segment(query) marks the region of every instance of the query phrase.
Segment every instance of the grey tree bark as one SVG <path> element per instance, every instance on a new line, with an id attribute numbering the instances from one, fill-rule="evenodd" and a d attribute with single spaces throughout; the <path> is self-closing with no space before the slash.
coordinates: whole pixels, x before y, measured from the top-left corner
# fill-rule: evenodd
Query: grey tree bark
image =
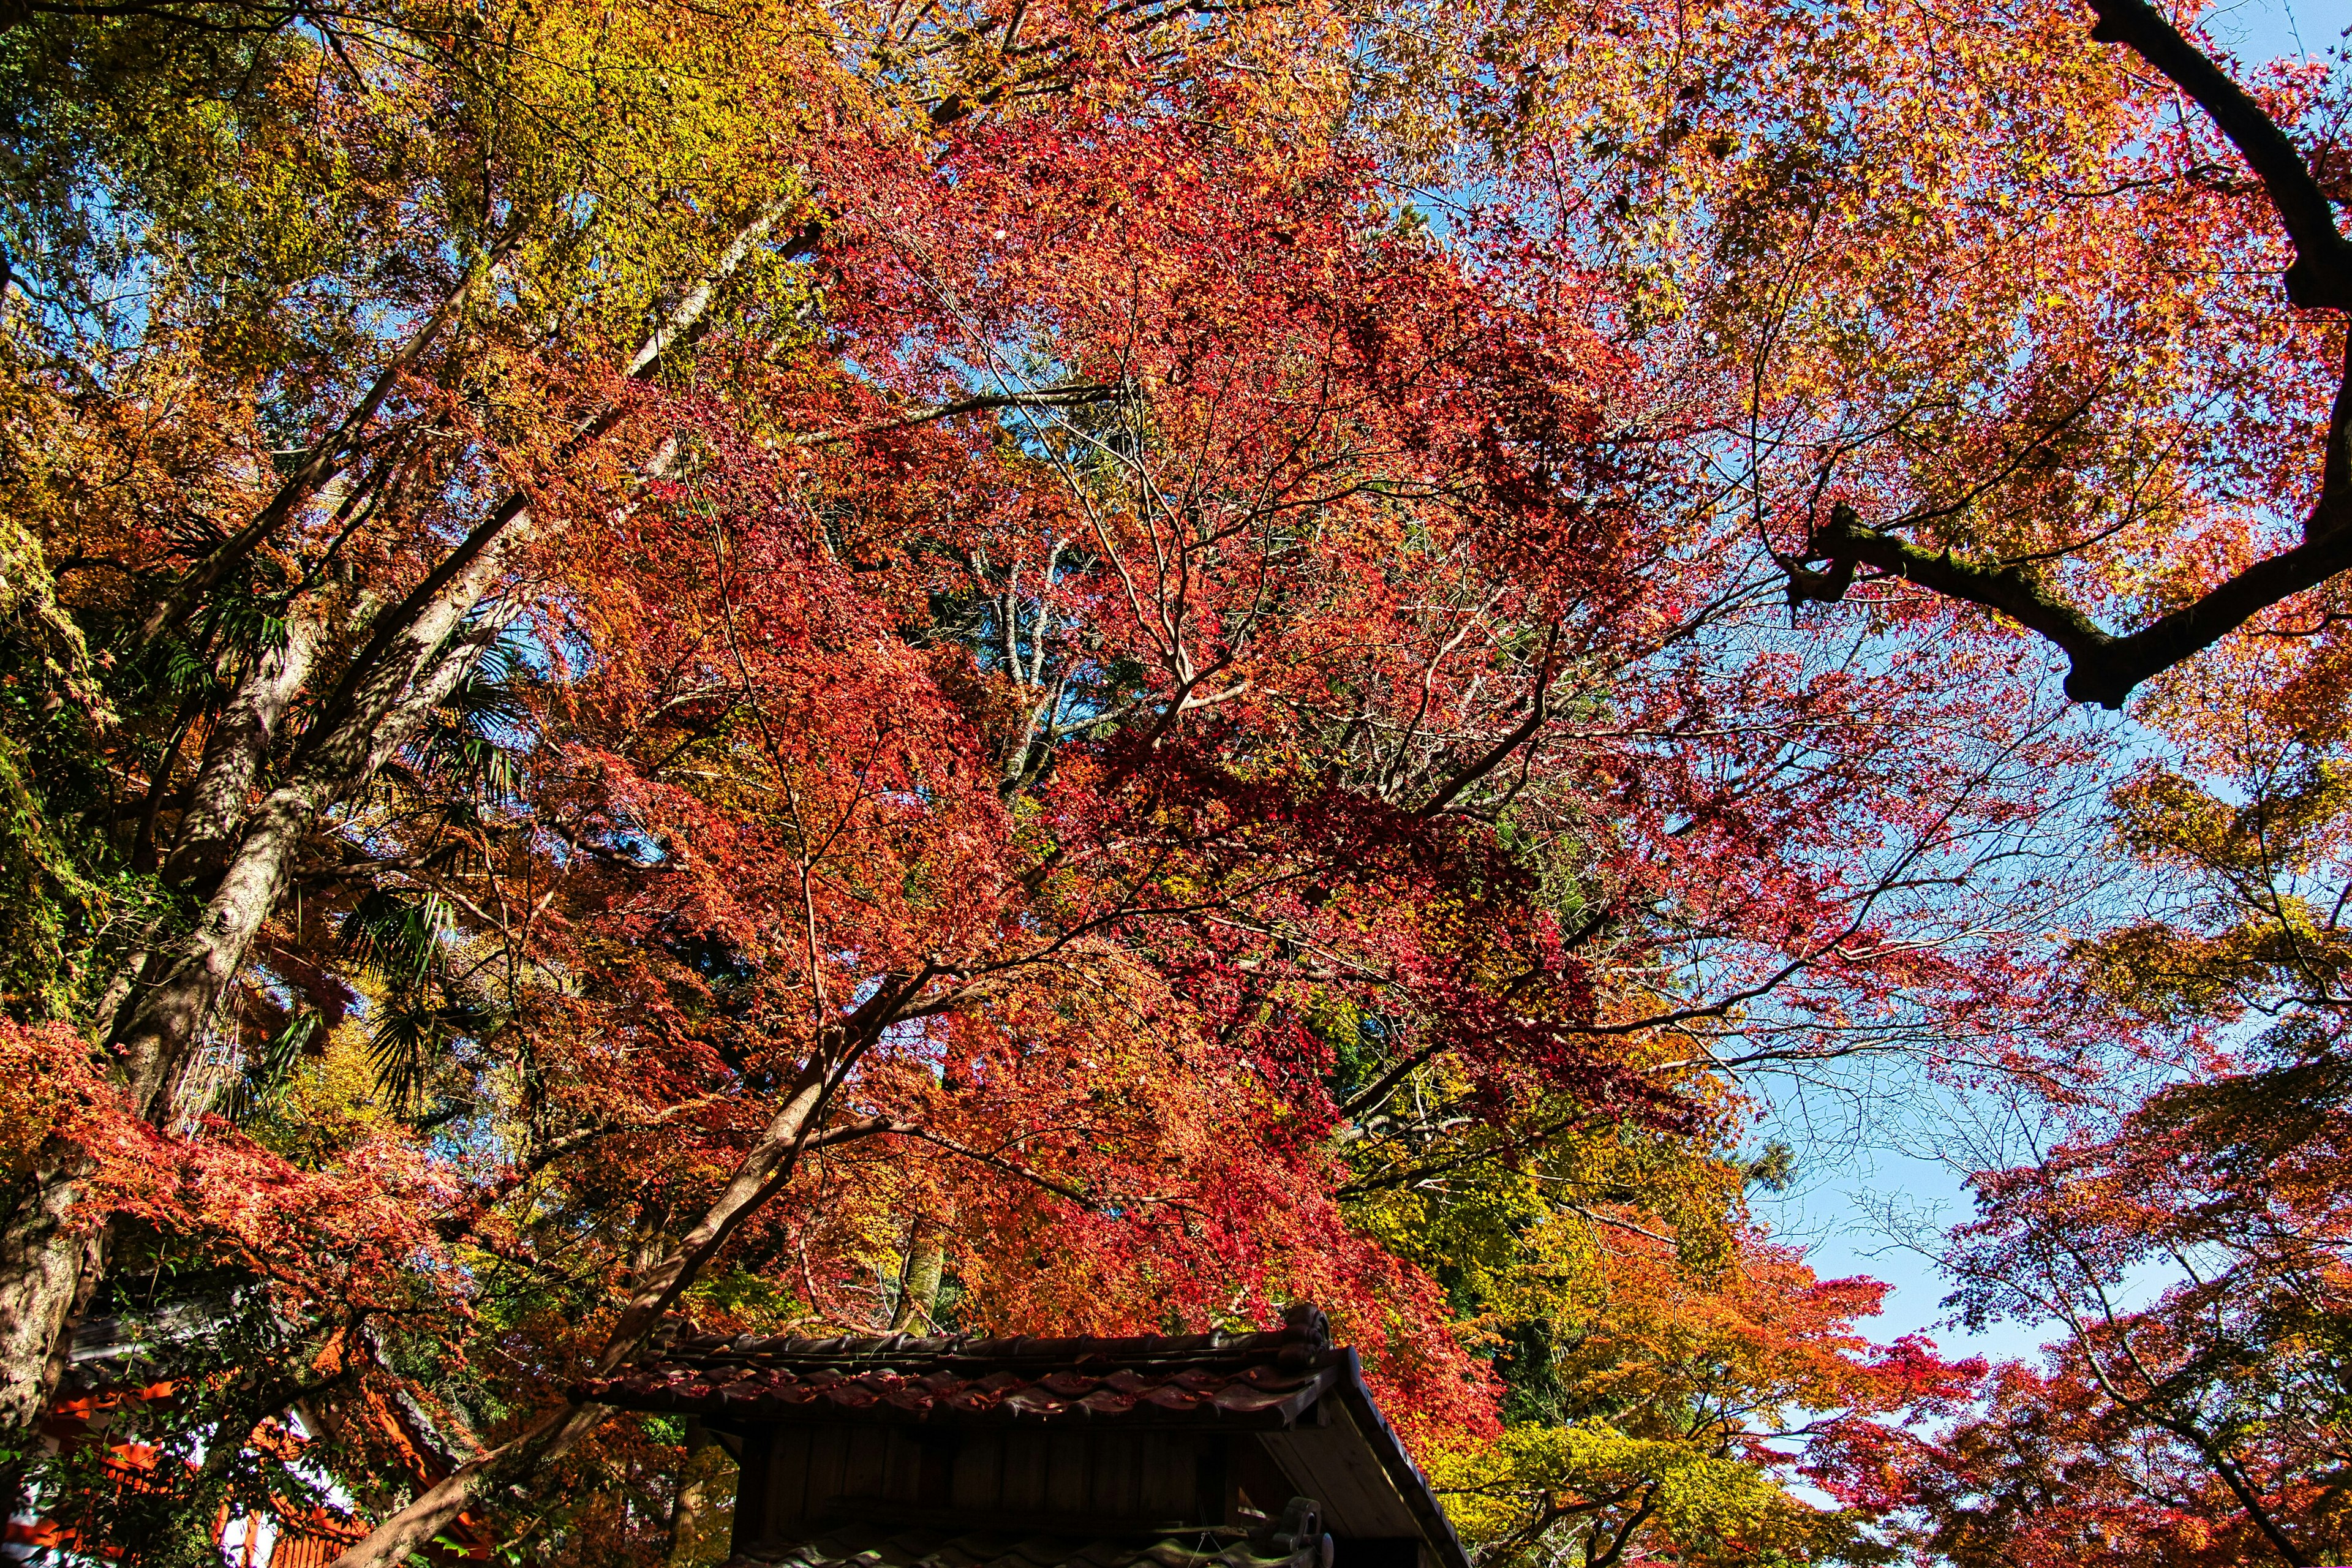
<path id="1" fill-rule="evenodd" d="M 63 1366 L 60 1352 L 65 1321 L 80 1305 L 102 1259 L 103 1226 L 76 1226 L 74 1211 L 88 1166 L 76 1148 L 55 1139 L 44 1149 L 42 1162 L 26 1180 L 18 1203 L 0 1226 L 0 1270 L 14 1288 L 0 1295 L 0 1431 L 16 1432 L 29 1428 L 47 1406 Z"/>
<path id="2" fill-rule="evenodd" d="M 394 640 L 396 652 L 344 719 L 252 812 L 204 913 L 154 982 L 134 991 L 116 1039 L 131 1108 L 148 1120 L 166 1119 L 210 1016 L 237 973 L 285 883 L 293 853 L 322 811 L 366 780 L 447 694 L 497 628 L 498 616 L 451 637 L 500 569 L 504 552 L 488 551 Z M 16 1207 L 0 1225 L 0 1432 L 22 1432 L 37 1419 L 55 1387 L 56 1352 L 78 1302 L 95 1287 L 106 1257 L 103 1217 L 77 1212 L 89 1166 L 79 1152 L 60 1142 L 20 1189 Z M 281 660 L 267 679 L 247 683 L 235 749 L 225 748 L 209 777 L 238 808 L 261 760 L 245 751 L 282 714 L 288 668 L 306 659 Z"/>
<path id="3" fill-rule="evenodd" d="M 342 715 L 325 733 L 306 740 L 283 782 L 268 792 L 251 814 L 205 910 L 164 972 L 135 999 L 117 1037 L 133 1109 L 150 1120 L 168 1111 L 205 1027 L 246 960 L 254 937 L 276 907 L 298 848 L 323 812 L 363 785 L 450 692 L 478 654 L 503 628 L 503 618 L 494 615 L 467 626 L 465 623 L 502 571 L 509 551 L 497 547 L 482 550 L 474 562 L 398 629 Z"/>
<path id="4" fill-rule="evenodd" d="M 315 605 L 302 600 L 291 608 L 285 642 L 258 655 L 217 719 L 207 739 L 165 869 L 166 878 L 177 886 L 203 885 L 223 872 L 245 820 L 248 797 L 267 763 L 287 709 L 310 677 L 322 628 Z"/>

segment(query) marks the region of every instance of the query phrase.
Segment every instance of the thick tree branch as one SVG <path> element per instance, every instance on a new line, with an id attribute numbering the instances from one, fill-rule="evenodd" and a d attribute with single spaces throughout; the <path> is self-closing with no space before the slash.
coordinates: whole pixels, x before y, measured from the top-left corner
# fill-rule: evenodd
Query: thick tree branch
<path id="1" fill-rule="evenodd" d="M 1494 744 L 1485 754 L 1463 768 L 1416 812 L 1417 816 L 1429 817 L 1446 810 L 1466 790 L 1490 773 L 1538 732 L 1549 717 L 1549 706 L 1554 660 L 1561 627 L 1557 621 L 1549 628 L 1526 719 Z"/>
<path id="2" fill-rule="evenodd" d="M 1444 1039 L 1433 1039 L 1391 1066 L 1364 1089 L 1337 1109 L 1337 1115 L 1342 1121 L 1358 1121 L 1380 1108 L 1406 1079 L 1434 1058 L 1447 1044 Z"/>
<path id="3" fill-rule="evenodd" d="M 245 824 L 247 798 L 267 766 L 286 710 L 307 680 L 324 632 L 315 603 L 305 601 L 289 607 L 282 643 L 256 654 L 208 736 L 166 866 L 167 878 L 176 886 L 206 887 L 222 872 Z"/>
<path id="4" fill-rule="evenodd" d="M 1805 559 L 1830 562 L 1829 572 L 1791 571 L 1789 587 L 1790 603 L 1832 602 L 1843 596 L 1857 564 L 2006 615 L 2067 653 L 2071 666 L 2064 689 L 2073 700 L 2117 710 L 2137 685 L 2202 651 L 2271 606 L 2352 568 L 2352 488 L 2343 450 L 2352 433 L 2352 374 L 2337 394 L 2321 497 L 2306 521 L 2305 542 L 2250 565 L 2193 602 L 2125 637 L 2107 633 L 2027 570 L 1972 563 L 1863 525 L 1849 508 L 1840 504 L 1808 545 Z"/>
<path id="5" fill-rule="evenodd" d="M 1087 1208 L 1093 1208 L 1102 1201 L 1097 1194 L 1063 1182 L 1003 1155 L 967 1145 L 946 1138 L 911 1123 L 894 1123 L 887 1130 L 905 1135 L 1022 1180 Z"/>
<path id="6" fill-rule="evenodd" d="M 902 1017 L 940 971 L 928 964 L 887 978 L 871 996 L 845 1017 L 828 1025 L 763 1131 L 714 1201 L 659 1261 L 641 1274 L 593 1365 L 594 1376 L 607 1376 L 638 1351 L 669 1308 L 739 1226 L 787 1184 L 802 1154 L 816 1143 L 896 1130 L 898 1124 L 877 1118 L 824 1131 L 816 1127 L 841 1079 L 891 1024 Z M 378 1524 L 369 1535 L 340 1555 L 330 1568 L 390 1568 L 436 1534 L 483 1489 L 528 1476 L 542 1464 L 562 1457 L 611 1413 L 604 1405 L 583 1403 L 558 1407 L 514 1439 L 468 1463 Z"/>
<path id="7" fill-rule="evenodd" d="M 248 815 L 197 927 L 178 943 L 152 986 L 116 1015 L 115 1035 L 134 1105 L 145 1115 L 171 1108 L 202 1027 L 246 961 L 247 950 L 286 888 L 296 849 L 325 808 L 364 784 L 464 674 L 482 647 L 502 632 L 511 606 L 478 614 L 529 523 L 529 501 L 520 492 L 507 499 L 398 605 L 378 617 L 368 642 L 309 727 L 281 782 Z M 0 1427 L 18 1424 L 38 1406 L 41 1372 L 65 1322 L 77 1278 L 91 1281 L 103 1261 L 84 1260 L 79 1239 L 56 1220 L 73 1205 L 84 1173 L 76 1165 L 59 1173 L 19 1246 L 0 1248 Z M 641 380 L 659 366 L 668 350 L 700 331 L 721 286 L 790 207 L 778 202 L 756 215 L 624 368 Z M 617 424 L 622 411 L 609 407 L 574 434 L 575 442 L 595 439 Z M 786 244 L 796 254 L 815 240 L 813 227 Z M 32 1304 L 19 1312 L 5 1305 L 21 1299 Z"/>
<path id="8" fill-rule="evenodd" d="M 2022 567 L 1972 563 L 1862 525 L 1849 508 L 1839 506 L 1787 570 L 1790 604 L 1840 600 L 1862 566 L 2000 612 L 2051 642 L 2069 656 L 2068 697 L 2116 710 L 2140 682 L 2198 654 L 2271 606 L 2352 568 L 2352 333 L 2348 336 L 2324 446 L 2319 496 L 2305 521 L 2303 543 L 2250 565 L 2189 604 L 2128 635 L 2112 635 Z M 2296 252 L 2284 278 L 2289 300 L 2299 307 L 2352 311 L 2352 244 L 2337 226 L 2333 204 L 2290 137 L 2251 96 L 2145 0 L 2088 0 L 2099 17 L 2092 36 L 2131 47 L 2202 108 L 2257 174 Z"/>
<path id="9" fill-rule="evenodd" d="M 2145 0 L 2088 0 L 2099 19 L 2092 30 L 2094 39 L 2127 45 L 2196 101 L 2237 148 L 2263 184 L 2298 255 L 2284 275 L 2289 300 L 2301 307 L 2352 310 L 2352 244 L 2339 232 L 2329 199 L 2288 135 L 2244 90 Z"/>

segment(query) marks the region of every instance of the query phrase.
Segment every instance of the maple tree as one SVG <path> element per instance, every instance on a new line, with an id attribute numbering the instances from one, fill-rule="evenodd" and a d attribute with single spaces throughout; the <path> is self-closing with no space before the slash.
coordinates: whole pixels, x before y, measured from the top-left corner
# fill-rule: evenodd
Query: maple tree
<path id="1" fill-rule="evenodd" d="M 2332 626 L 2346 480 L 2345 269 L 2342 76 L 2316 59 L 2244 71 L 2198 40 L 2193 8 L 2171 16 L 2141 0 L 2081 6 L 1993 1 L 1922 16 L 1856 7 L 1801 26 L 1777 5 L 1476 6 L 1454 22 L 1401 17 L 1391 44 L 1400 133 L 1458 175 L 1510 188 L 1566 266 L 1606 265 L 1628 276 L 1654 353 L 1722 380 L 1717 389 L 1723 503 L 1747 510 L 1793 606 L 1842 605 L 1898 622 L 2008 626 L 2064 655 L 2070 696 L 2115 709 L 2146 681 L 2240 630 L 2326 637 Z"/>
<path id="2" fill-rule="evenodd" d="M 1818 1280 L 1795 1250 L 1770 1241 L 1746 1211 L 1745 1188 L 1785 1180 L 1786 1148 L 1744 1161 L 1718 1143 L 1613 1129 L 1579 1132 L 1480 1163 L 1474 1180 L 1443 1186 L 1359 1177 L 1370 1225 L 1399 1251 L 1423 1258 L 1495 1349 L 1506 1426 L 1493 1435 L 1440 1442 L 1431 1455 L 1432 1478 L 1457 1526 L 1490 1563 L 1882 1562 L 1889 1553 L 1884 1527 L 1898 1502 L 1849 1456 L 1876 1456 L 1901 1426 L 1969 1394 L 1983 1364 L 1945 1363 L 1918 1340 L 1876 1346 L 1855 1325 L 1876 1310 L 1885 1288 L 1865 1279 Z M 1797 1498 L 1795 1485 L 1832 1489 L 1838 1509 Z"/>
<path id="3" fill-rule="evenodd" d="M 2232 482 L 2206 468 L 2166 473 L 2168 455 L 2107 470 L 2114 490 L 2167 494 L 2143 519 L 2118 500 L 2054 498 L 2080 535 L 2024 557 L 1958 558 L 1949 545 L 1976 542 L 1952 515 L 2000 508 L 2011 470 L 2025 470 L 2039 486 L 2072 458 L 2072 426 L 2112 417 L 2087 363 L 2074 370 L 2075 398 L 2041 411 L 2043 428 L 2014 431 L 1976 484 L 1926 496 L 1890 525 L 1864 524 L 1852 507 L 1833 508 L 1799 552 L 1827 569 L 1795 568 L 1791 600 L 1838 597 L 1862 566 L 1997 611 L 2052 642 L 2069 658 L 2068 693 L 2115 709 L 2142 681 L 2202 651 L 2252 621 L 2273 627 L 2309 617 L 2288 601 L 2330 584 L 2346 567 L 2344 523 L 2352 516 L 2352 373 L 2342 313 L 2352 309 L 2352 247 L 2336 219 L 2342 174 L 2305 149 L 2330 146 L 2345 108 L 2325 75 L 2285 76 L 2259 99 L 2146 0 L 2095 0 L 2094 38 L 2126 47 L 2201 110 L 2203 123 L 2177 119 L 2146 165 L 2173 174 L 2166 205 L 2147 215 L 2170 234 L 2159 254 L 2169 269 L 2194 257 L 2200 278 L 2183 293 L 2192 338 L 2175 350 L 2189 370 L 2170 390 L 2174 405 L 2210 403 L 2247 374 L 2246 349 L 2260 353 L 2264 408 L 2211 423 L 2191 413 L 2180 424 L 2275 468 Z M 2215 566 L 2181 565 L 2145 626 L 2123 635 L 2106 633 L 2046 574 L 2098 542 L 2147 523 L 2220 550 Z M 2211 278 L 2223 271 L 2280 278 L 2290 313 L 2282 321 L 2273 303 L 2214 288 Z M 2218 133 L 2253 178 L 2222 178 Z M 2135 551 L 2164 558 L 2175 545 L 2161 538 Z M 1924 543 L 1898 536 L 1910 526 L 1930 531 Z M 2110 290 L 2128 287 L 2128 272 L 2107 282 Z M 2294 542 L 2274 543 L 2284 523 Z"/>
<path id="4" fill-rule="evenodd" d="M 1988 1415 L 1958 1426 L 1919 1461 L 1935 1544 L 1959 1561 L 2054 1562 L 2095 1546 L 2128 1561 L 2326 1563 L 2341 1554 L 2342 1257 L 2330 1212 L 2340 1203 L 2307 1188 L 2316 1150 L 2294 1148 L 2277 1192 L 2265 1199 L 2243 1163 L 2284 1152 L 2271 1138 L 2221 1137 L 2207 1109 L 2247 1086 L 2225 1083 L 2159 1097 L 2135 1118 L 2119 1147 L 2065 1149 L 2042 1165 L 1989 1184 L 1989 1208 L 1964 1253 L 1964 1297 L 1977 1313 L 2005 1310 L 2063 1327 L 2065 1336 L 2046 1375 L 2015 1370 L 1998 1385 Z M 2166 1281 L 2143 1306 L 2152 1265 Z"/>
<path id="5" fill-rule="evenodd" d="M 2011 1086 L 2056 1126 L 2054 1152 L 1976 1182 L 1986 1213 L 1952 1258 L 1967 1310 L 2060 1332 L 2050 1370 L 2003 1369 L 1935 1458 L 1906 1471 L 1903 1441 L 1858 1440 L 1850 1454 L 1898 1478 L 1878 1500 L 1927 1517 L 1917 1551 L 1971 1561 L 2056 1561 L 2093 1551 L 2153 1561 L 2327 1560 L 2336 1461 L 2325 1360 L 2332 1342 L 2332 1167 L 2334 931 L 2342 911 L 2334 803 L 2346 402 L 2342 307 L 2343 73 L 2316 59 L 2246 71 L 2213 47 L 2189 11 L 2104 3 L 2090 8 L 1991 5 L 1914 18 L 1843 10 L 1796 30 L 1775 6 L 1483 8 L 1460 27 L 1400 26 L 1386 57 L 1402 80 L 1444 83 L 1442 114 L 1408 91 L 1391 110 L 1408 141 L 1517 193 L 1564 266 L 1605 262 L 1625 278 L 1658 354 L 1737 377 L 1719 403 L 1724 503 L 1748 511 L 1797 612 L 1901 646 L 1979 629 L 2039 637 L 2066 658 L 2068 696 L 2116 708 L 2137 691 L 2135 752 L 2158 755 L 2114 797 L 2117 859 L 2168 914 L 2076 904 L 2058 919 L 2080 931 Z M 2303 1175 L 2273 1192 L 2269 1158 Z M 2179 1283 L 2143 1307 L 2152 1273 Z M 2292 1019 L 2249 1047 L 2262 1019 Z"/>
<path id="6" fill-rule="evenodd" d="M 2309 702 L 2309 676 L 2266 681 L 2300 658 L 2259 650 L 2173 681 L 2148 716 L 2179 739 L 2174 755 L 2146 761 L 2113 792 L 2114 830 L 2149 880 L 2136 916 L 2073 943 L 2070 1011 L 2089 1025 L 2113 1027 L 2141 1061 L 2137 1070 L 2066 1079 L 2045 1110 L 2051 1140 L 2033 1161 L 1978 1177 L 1980 1216 L 1956 1237 L 1957 1304 L 1979 1323 L 2006 1316 L 2057 1334 L 2044 1369 L 2009 1368 L 1989 1386 L 1987 1408 L 1908 1458 L 1924 1539 L 1956 1562 L 2056 1562 L 2094 1549 L 2127 1562 L 2328 1562 L 2343 1553 L 2340 1352 L 2345 1324 L 2341 1046 L 2334 1013 L 2345 868 L 2338 708 Z"/>
<path id="7" fill-rule="evenodd" d="M 10 1475 L 152 1561 L 207 1561 L 219 1510 L 341 1509 L 344 1568 L 397 1561 L 439 1536 L 584 1562 L 692 1551 L 708 1465 L 568 1391 L 695 1319 L 757 1328 L 1018 1324 L 1024 1331 L 1258 1322 L 1299 1296 L 1325 1305 L 1499 1560 L 1872 1556 L 1900 1504 L 1875 1481 L 1903 1417 L 1952 1398 L 1967 1371 L 1858 1335 L 1877 1288 L 1815 1279 L 1745 1215 L 1733 1074 L 1908 1053 L 1999 1068 L 2033 1056 L 2041 891 L 2010 868 L 2101 753 L 2060 710 L 2009 700 L 2038 664 L 2007 632 L 1894 596 L 1863 634 L 1779 624 L 1789 597 L 1830 596 L 1817 521 L 1968 490 L 1948 544 L 2046 548 L 2093 476 L 2273 474 L 2329 339 L 2246 304 L 2189 322 L 2168 247 L 2237 257 L 2251 195 L 2175 168 L 2200 145 L 2059 7 L 1816 30 L 1785 6 L 1717 5 L 1678 57 L 1643 7 L 1523 10 L 1444 25 L 1309 6 L 733 7 L 75 5 L 34 3 L 0 26 L 16 79 L 7 180 L 5 807 L 11 1206 L 0 1239 L 0 1396 Z M 211 1331 L 148 1346 L 160 1394 L 71 1417 L 172 1461 L 116 1499 L 76 1448 L 36 1456 L 74 1322 L 202 1300 Z M 2117 595 L 2174 571 L 2189 493 L 2152 482 L 2092 575 Z M 2283 374 L 2276 405 L 2210 395 L 2219 366 Z M 2274 111 L 2322 124 L 2334 89 L 2315 76 Z M 2100 247 L 2118 202 L 2152 235 L 2144 252 Z M 1444 165 L 1486 204 L 1394 183 Z M 2084 369 L 2125 341 L 2134 374 Z"/>

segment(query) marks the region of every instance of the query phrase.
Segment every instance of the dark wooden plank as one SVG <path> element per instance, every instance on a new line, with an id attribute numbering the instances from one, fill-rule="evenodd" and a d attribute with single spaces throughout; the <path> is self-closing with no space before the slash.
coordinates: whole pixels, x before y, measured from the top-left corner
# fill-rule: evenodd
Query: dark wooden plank
<path id="1" fill-rule="evenodd" d="M 1090 1474 L 1094 1444 L 1092 1435 L 1082 1431 L 1056 1430 L 1047 1433 L 1044 1507 L 1049 1511 L 1080 1517 L 1095 1511 Z"/>
<path id="2" fill-rule="evenodd" d="M 1044 1511 L 1045 1503 L 1049 1457 L 1047 1435 L 1037 1430 L 1013 1430 L 1004 1433 L 1004 1463 L 1001 1507 L 1009 1512 L 1024 1513 Z"/>
<path id="3" fill-rule="evenodd" d="M 1324 1510 L 1328 1529 L 1335 1535 L 1394 1538 L 1420 1534 L 1419 1522 L 1343 1407 L 1331 1405 L 1332 1424 L 1260 1435 L 1260 1439 L 1302 1495 L 1315 1498 Z"/>
<path id="4" fill-rule="evenodd" d="M 1191 1521 L 1204 1524 L 1227 1523 L 1226 1510 L 1228 1484 L 1227 1439 L 1223 1435 L 1209 1435 L 1194 1439 L 1194 1483 Z"/>
<path id="5" fill-rule="evenodd" d="M 851 1427 L 844 1458 L 841 1495 L 845 1500 L 879 1500 L 885 1496 L 887 1468 L 890 1434 L 887 1428 L 872 1426 Z"/>
<path id="6" fill-rule="evenodd" d="M 766 1427 L 763 1435 L 770 1447 L 767 1471 L 765 1525 L 770 1536 L 798 1527 L 808 1512 L 807 1484 L 811 1445 L 810 1429 L 798 1426 Z"/>
<path id="7" fill-rule="evenodd" d="M 1195 1463 L 1189 1436 L 1170 1433 L 1139 1434 L 1143 1448 L 1140 1459 L 1143 1517 L 1154 1522 L 1190 1523 L 1194 1501 Z"/>
<path id="8" fill-rule="evenodd" d="M 952 1506 L 956 1459 L 961 1445 L 961 1436 L 952 1430 L 924 1429 L 913 1438 L 920 1455 L 915 1501 L 924 1509 L 941 1509 Z"/>
<path id="9" fill-rule="evenodd" d="M 1108 1434 L 1097 1440 L 1092 1458 L 1091 1502 L 1095 1510 L 1107 1518 L 1122 1521 L 1141 1521 L 1149 1518 L 1143 1499 L 1141 1440 L 1134 1434 Z"/>
<path id="10" fill-rule="evenodd" d="M 824 1523 L 832 1517 L 845 1491 L 844 1482 L 850 1433 L 840 1427 L 813 1427 L 807 1478 L 807 1498 L 803 1518 L 812 1523 Z"/>
<path id="11" fill-rule="evenodd" d="M 755 1428 L 743 1437 L 739 1460 L 738 1494 L 732 1531 L 732 1552 L 741 1555 L 762 1544 L 771 1534 L 770 1521 L 772 1513 L 774 1437 L 773 1428 Z"/>
<path id="12" fill-rule="evenodd" d="M 911 1505 L 920 1500 L 923 1452 L 916 1433 L 910 1428 L 893 1426 L 885 1428 L 887 1445 L 882 1482 L 879 1496 L 886 1500 Z"/>
<path id="13" fill-rule="evenodd" d="M 1233 1435 L 1228 1443 L 1226 1522 L 1240 1522 L 1238 1510 L 1244 1505 L 1271 1519 L 1279 1519 L 1290 1497 L 1303 1494 L 1290 1480 L 1269 1453 L 1259 1434 L 1243 1433 Z"/>
<path id="14" fill-rule="evenodd" d="M 1004 1456 L 1003 1432 L 971 1433 L 957 1451 L 952 1463 L 951 1506 L 960 1510 L 996 1510 L 1003 1507 Z"/>

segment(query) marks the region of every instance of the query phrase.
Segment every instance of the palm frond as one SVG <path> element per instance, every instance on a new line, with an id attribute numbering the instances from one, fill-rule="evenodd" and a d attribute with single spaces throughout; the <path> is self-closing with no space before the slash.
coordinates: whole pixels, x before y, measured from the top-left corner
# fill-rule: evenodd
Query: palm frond
<path id="1" fill-rule="evenodd" d="M 420 982 L 440 952 L 441 938 L 454 924 L 446 900 L 434 892 L 412 899 L 388 889 L 371 889 L 344 917 L 341 928 L 341 942 L 363 967 L 397 984 L 413 985 Z"/>
<path id="2" fill-rule="evenodd" d="M 226 1110 L 231 1120 L 241 1121 L 269 1108 L 279 1095 L 300 1057 L 308 1051 L 324 1021 L 323 1015 L 314 1009 L 304 1009 L 247 1058 L 243 1075 L 230 1089 Z"/>

